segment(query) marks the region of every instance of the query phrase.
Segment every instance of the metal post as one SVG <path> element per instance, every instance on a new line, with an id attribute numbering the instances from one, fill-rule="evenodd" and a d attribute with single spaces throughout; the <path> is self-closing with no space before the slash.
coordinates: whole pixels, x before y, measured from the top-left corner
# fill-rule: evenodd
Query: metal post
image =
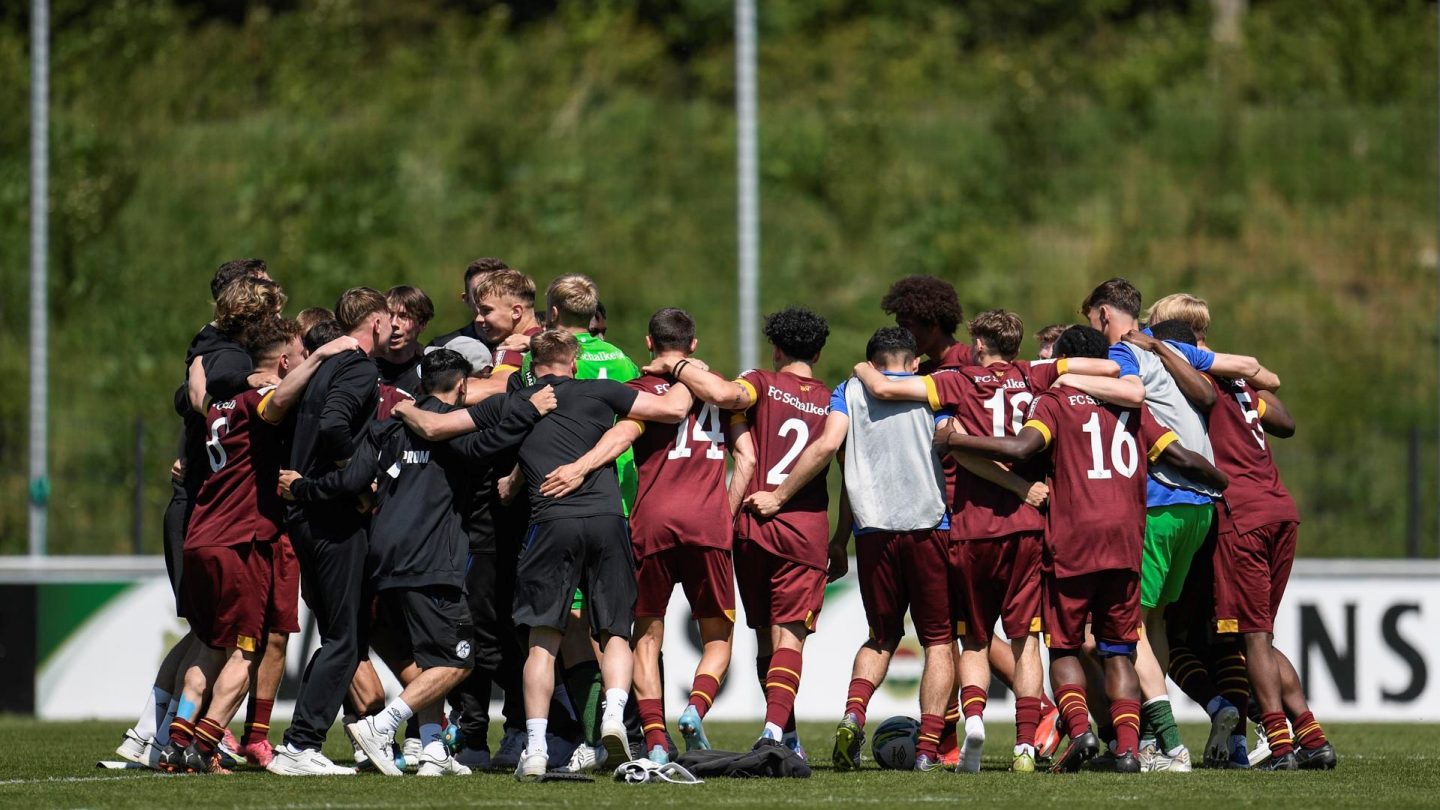
<path id="1" fill-rule="evenodd" d="M 145 511 L 144 490 L 145 467 L 144 458 L 144 419 L 137 417 L 134 428 L 134 483 L 132 507 L 133 511 L 132 530 L 132 554 L 139 555 L 143 553 L 144 545 L 144 515 Z"/>
<path id="2" fill-rule="evenodd" d="M 740 365 L 745 369 L 757 368 L 759 360 L 756 332 L 759 325 L 758 301 L 759 259 L 759 222 L 756 75 L 756 16 L 754 0 L 736 0 L 736 73 L 738 233 L 738 345 Z"/>
<path id="3" fill-rule="evenodd" d="M 49 494 L 47 433 L 48 401 L 47 347 L 48 333 L 47 259 L 48 209 L 48 0 L 32 0 L 31 25 L 32 70 L 31 77 L 31 216 L 29 367 L 30 371 L 29 404 L 30 415 L 29 438 L 29 551 L 31 555 L 45 555 L 47 547 L 47 507 Z"/>

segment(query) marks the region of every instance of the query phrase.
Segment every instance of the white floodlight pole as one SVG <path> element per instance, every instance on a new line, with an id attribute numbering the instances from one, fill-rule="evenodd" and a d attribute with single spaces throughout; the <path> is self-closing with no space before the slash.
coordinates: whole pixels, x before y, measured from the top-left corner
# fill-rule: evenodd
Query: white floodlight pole
<path id="1" fill-rule="evenodd" d="M 737 333 L 740 365 L 744 369 L 756 368 L 759 364 L 756 334 L 759 320 L 759 221 L 756 77 L 756 19 L 755 0 L 736 0 L 736 63 L 737 165 L 738 309 Z"/>
<path id="2" fill-rule="evenodd" d="M 47 508 L 49 491 L 47 434 L 48 384 L 48 296 L 47 292 L 48 208 L 48 39 L 49 33 L 48 0 L 32 0 L 31 25 L 31 216 L 29 373 L 29 551 L 31 555 L 45 555 L 47 547 Z"/>

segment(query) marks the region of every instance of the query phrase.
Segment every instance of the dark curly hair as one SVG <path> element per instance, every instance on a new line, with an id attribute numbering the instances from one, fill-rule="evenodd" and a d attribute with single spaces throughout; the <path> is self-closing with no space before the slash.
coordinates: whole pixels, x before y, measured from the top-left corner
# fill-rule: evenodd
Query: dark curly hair
<path id="1" fill-rule="evenodd" d="M 1104 334 L 1088 326 L 1077 325 L 1069 328 L 1059 336 L 1054 347 L 1054 357 L 1059 358 L 1079 357 L 1103 359 L 1108 357 L 1109 343 Z"/>
<path id="2" fill-rule="evenodd" d="M 767 316 L 764 325 L 764 334 L 771 343 L 788 357 L 798 360 L 809 361 L 819 355 L 824 346 L 830 330 L 823 317 L 805 308 L 792 306 Z"/>
<path id="3" fill-rule="evenodd" d="M 950 283 L 931 276 L 908 276 L 895 282 L 880 302 L 882 310 L 900 321 L 909 321 L 919 325 L 935 325 L 947 334 L 953 335 L 963 319 L 963 311 L 955 289 Z"/>

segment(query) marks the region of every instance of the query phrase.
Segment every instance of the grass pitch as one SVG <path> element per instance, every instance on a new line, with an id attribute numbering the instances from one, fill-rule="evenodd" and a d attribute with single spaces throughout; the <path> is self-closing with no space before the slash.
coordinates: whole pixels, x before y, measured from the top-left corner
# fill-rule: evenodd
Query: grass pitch
<path id="1" fill-rule="evenodd" d="M 810 780 L 712 780 L 699 786 L 617 784 L 601 777 L 593 784 L 517 784 L 510 775 L 492 774 L 436 779 L 394 778 L 372 775 L 289 780 L 260 772 L 239 772 L 229 777 L 96 770 L 96 759 L 111 759 L 122 729 L 120 724 L 42 723 L 22 718 L 0 718 L 0 805 L 38 807 L 166 807 L 173 808 L 262 807 L 316 808 L 506 806 L 626 807 L 630 806 L 757 807 L 840 805 L 895 806 L 971 802 L 1006 805 L 1155 806 L 1161 804 L 1224 808 L 1238 805 L 1359 806 L 1377 807 L 1434 805 L 1440 797 L 1440 725 L 1338 725 L 1326 728 L 1340 755 L 1340 767 L 1332 772 L 1277 773 L 1204 771 L 1187 774 L 1081 774 L 1064 776 L 1008 774 L 1013 727 L 1000 723 L 990 724 L 985 770 L 979 775 L 880 772 L 870 761 L 860 773 L 835 773 L 829 767 L 830 724 L 806 723 L 800 728 L 816 769 Z M 749 747 L 758 724 L 714 723 L 706 728 L 716 747 L 738 750 Z M 326 752 L 339 761 L 349 760 L 349 749 L 338 726 L 332 730 Z M 1186 743 L 1196 752 L 1204 745 L 1204 727 L 1185 726 Z"/>

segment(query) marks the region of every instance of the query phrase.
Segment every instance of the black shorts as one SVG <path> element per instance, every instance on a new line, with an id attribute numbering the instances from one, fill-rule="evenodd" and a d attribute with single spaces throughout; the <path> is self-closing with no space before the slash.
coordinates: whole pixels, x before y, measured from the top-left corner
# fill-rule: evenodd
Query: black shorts
<path id="1" fill-rule="evenodd" d="M 380 591 L 377 611 L 385 618 L 381 622 L 393 636 L 398 655 L 410 657 L 420 668 L 445 667 L 471 668 L 472 663 L 474 630 L 463 590 L 455 587 L 434 585 L 411 588 L 393 588 Z"/>
<path id="2" fill-rule="evenodd" d="M 635 566 L 626 520 L 616 514 L 581 518 L 563 518 L 533 524 L 527 533 L 517 567 L 514 604 L 514 621 L 517 626 L 564 629 L 568 622 L 576 588 L 583 592 L 592 634 L 598 640 L 607 635 L 627 638 L 631 636 L 636 598 Z"/>

